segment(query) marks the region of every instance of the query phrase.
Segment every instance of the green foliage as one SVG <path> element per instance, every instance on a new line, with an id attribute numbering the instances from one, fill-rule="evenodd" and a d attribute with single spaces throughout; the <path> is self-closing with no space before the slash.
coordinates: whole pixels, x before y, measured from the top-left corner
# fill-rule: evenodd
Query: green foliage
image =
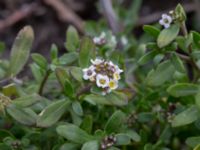
<path id="1" fill-rule="evenodd" d="M 11 51 L 10 58 L 10 62 L 8 74 L 11 76 L 15 76 L 16 75 L 22 70 L 28 59 L 30 51 L 34 37 L 33 29 L 29 26 L 26 26 L 21 30 L 16 38 Z"/>
<path id="2" fill-rule="evenodd" d="M 31 46 L 34 38 L 33 29 L 29 26 L 24 27 L 18 34 L 11 49 L 10 59 L 2 58 L 0 60 L 0 150 L 43 150 L 97 150 L 101 149 L 114 150 L 142 150 L 178 150 L 183 149 L 187 150 L 191 149 L 198 150 L 200 141 L 199 131 L 200 127 L 200 52 L 200 34 L 196 31 L 187 31 L 186 24 L 186 15 L 184 9 L 180 4 L 169 14 L 173 20 L 169 28 L 162 29 L 159 25 L 144 25 L 142 36 L 136 39 L 131 32 L 136 23 L 138 11 L 141 5 L 141 0 L 134 0 L 130 7 L 135 10 L 128 10 L 118 5 L 119 1 L 113 1 L 116 12 L 119 13 L 120 21 L 124 23 L 124 30 L 118 34 L 113 35 L 106 25 L 104 20 L 100 20 L 96 22 L 87 22 L 86 30 L 84 35 L 80 36 L 75 28 L 71 26 L 67 29 L 65 45 L 66 51 L 60 51 L 60 48 L 53 43 L 49 52 L 50 60 L 38 53 L 30 53 Z M 3 42 L 0 42 L 0 57 L 4 52 L 6 46 Z M 30 69 L 30 72 L 21 72 L 25 66 Z M 102 81 L 96 74 L 106 76 Z M 32 61 L 28 61 L 29 53 Z M 101 86 L 105 83 L 106 87 Z"/>

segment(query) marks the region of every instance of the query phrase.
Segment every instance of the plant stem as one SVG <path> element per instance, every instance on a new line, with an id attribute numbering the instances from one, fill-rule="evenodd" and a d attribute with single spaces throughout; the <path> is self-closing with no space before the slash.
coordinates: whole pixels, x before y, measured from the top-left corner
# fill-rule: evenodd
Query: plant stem
<path id="1" fill-rule="evenodd" d="M 184 36 L 187 36 L 188 34 L 188 33 L 185 22 L 182 22 L 181 25 L 181 29 Z"/>
<path id="2" fill-rule="evenodd" d="M 199 74 L 197 77 L 199 77 L 200 73 L 200 69 L 191 55 L 192 51 L 192 46 L 190 43 L 189 49 L 188 47 L 190 61 L 189 62 L 195 69 Z M 188 33 L 185 23 L 186 22 L 182 22 L 181 25 L 181 29 L 185 37 L 187 37 Z"/>
<path id="3" fill-rule="evenodd" d="M 39 89 L 38 94 L 41 95 L 43 94 L 43 90 L 46 82 L 48 78 L 51 73 L 51 70 L 47 70 L 45 75 L 40 85 Z"/>

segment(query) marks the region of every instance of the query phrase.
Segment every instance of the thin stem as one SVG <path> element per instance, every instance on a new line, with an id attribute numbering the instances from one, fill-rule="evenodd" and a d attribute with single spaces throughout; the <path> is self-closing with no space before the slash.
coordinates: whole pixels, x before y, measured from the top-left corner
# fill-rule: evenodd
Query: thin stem
<path id="1" fill-rule="evenodd" d="M 200 69 L 191 55 L 192 51 L 192 45 L 190 45 L 188 51 L 189 51 L 189 55 L 190 61 L 189 62 L 195 69 L 198 73 L 199 75 L 195 77 L 198 78 L 199 78 L 200 74 Z M 185 37 L 188 35 L 188 32 L 184 21 L 183 23 L 182 21 L 181 25 L 181 29 Z"/>
<path id="2" fill-rule="evenodd" d="M 39 89 L 38 94 L 41 95 L 43 94 L 43 90 L 46 82 L 48 78 L 51 73 L 51 70 L 47 70 L 45 75 L 40 85 Z"/>
<path id="3" fill-rule="evenodd" d="M 187 36 L 188 34 L 188 33 L 185 22 L 182 22 L 181 25 L 181 29 L 183 33 L 184 36 Z"/>

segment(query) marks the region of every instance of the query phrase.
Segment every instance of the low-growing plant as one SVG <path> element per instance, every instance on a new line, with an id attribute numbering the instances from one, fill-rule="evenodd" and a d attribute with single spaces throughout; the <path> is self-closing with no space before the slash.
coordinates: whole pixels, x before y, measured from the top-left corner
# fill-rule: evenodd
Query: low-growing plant
<path id="1" fill-rule="evenodd" d="M 38 53 L 30 53 L 31 47 L 34 40 L 34 33 L 32 27 L 28 26 L 24 27 L 18 34 L 12 47 L 9 59 L 0 59 L 0 93 L 0 110 L 1 114 L 0 123 L 0 150 L 81 150 L 142 150 L 161 150 L 200 149 L 200 93 L 199 89 L 200 69 L 200 33 L 193 31 L 187 31 L 186 24 L 186 15 L 180 3 L 175 9 L 167 14 L 163 14 L 159 24 L 151 25 L 145 25 L 143 26 L 145 40 L 137 40 L 125 31 L 126 34 L 121 33 L 115 36 L 106 29 L 101 32 L 95 32 L 96 24 L 91 35 L 91 27 L 86 29 L 86 35 L 81 37 L 74 27 L 70 26 L 66 32 L 65 53 L 61 55 L 55 43 L 51 45 L 50 52 L 50 60 Z M 5 48 L 1 42 L 0 47 L 1 54 Z M 30 72 L 24 72 L 23 68 L 30 68 Z M 32 62 L 28 61 L 31 55 Z M 160 25 L 164 26 L 163 30 Z M 130 27 L 129 23 L 126 27 Z"/>

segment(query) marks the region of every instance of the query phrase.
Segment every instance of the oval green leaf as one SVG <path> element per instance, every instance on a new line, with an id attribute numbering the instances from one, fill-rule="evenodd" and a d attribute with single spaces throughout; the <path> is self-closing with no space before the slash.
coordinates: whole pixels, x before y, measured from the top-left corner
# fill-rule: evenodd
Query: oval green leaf
<path id="1" fill-rule="evenodd" d="M 40 113 L 38 118 L 37 121 L 37 126 L 40 127 L 47 127 L 51 126 L 57 122 L 66 111 L 70 103 L 69 101 L 65 100 L 60 100 L 55 102 L 54 102 L 49 105 Z"/>
<path id="2" fill-rule="evenodd" d="M 69 140 L 70 141 L 71 141 L 78 144 L 82 144 L 89 141 L 93 140 L 93 136 L 89 135 L 88 133 L 81 129 L 77 126 L 72 124 L 67 124 L 69 125 L 61 125 L 56 128 L 57 133 L 61 136 Z"/>
<path id="3" fill-rule="evenodd" d="M 10 64 L 8 72 L 9 76 L 14 76 L 18 74 L 23 68 L 27 61 L 30 53 L 30 51 L 34 37 L 34 35 L 32 27 L 28 26 L 26 26 L 19 32 L 15 40 L 11 50 L 10 59 Z"/>
<path id="4" fill-rule="evenodd" d="M 171 95 L 175 97 L 179 97 L 183 96 L 194 95 L 198 93 L 198 86 L 194 84 L 188 83 L 176 83 L 178 84 L 171 85 L 167 90 L 167 92 Z"/>
<path id="5" fill-rule="evenodd" d="M 172 26 L 168 28 L 161 31 L 159 35 L 157 40 L 157 44 L 159 48 L 162 48 L 166 46 L 172 42 L 177 36 L 179 32 L 179 26 L 177 25 L 172 25 Z"/>

